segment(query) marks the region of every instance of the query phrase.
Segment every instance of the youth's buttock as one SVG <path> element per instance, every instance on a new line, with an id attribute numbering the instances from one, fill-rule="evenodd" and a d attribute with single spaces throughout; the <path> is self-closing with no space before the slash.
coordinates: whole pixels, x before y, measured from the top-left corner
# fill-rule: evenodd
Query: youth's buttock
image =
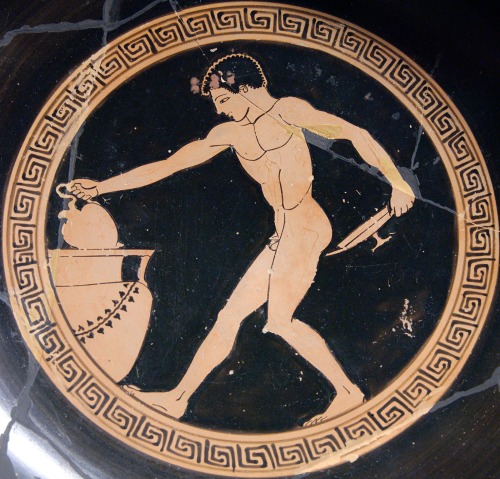
<path id="1" fill-rule="evenodd" d="M 332 227 L 329 219 L 326 214 L 309 192 L 298 206 L 291 210 L 285 211 L 285 235 L 289 234 L 292 236 L 301 235 L 305 238 L 310 238 L 311 241 L 317 241 L 319 248 L 324 249 L 330 243 L 332 236 Z"/>

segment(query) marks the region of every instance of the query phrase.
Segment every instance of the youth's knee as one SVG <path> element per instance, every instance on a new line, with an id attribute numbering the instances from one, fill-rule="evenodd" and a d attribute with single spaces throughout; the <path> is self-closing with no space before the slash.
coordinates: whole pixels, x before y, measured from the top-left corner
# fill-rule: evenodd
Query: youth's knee
<path id="1" fill-rule="evenodd" d="M 269 319 L 264 326 L 262 330 L 263 333 L 266 334 L 270 333 L 280 337 L 286 340 L 290 334 L 293 334 L 292 320 L 284 321 L 272 319 Z"/>

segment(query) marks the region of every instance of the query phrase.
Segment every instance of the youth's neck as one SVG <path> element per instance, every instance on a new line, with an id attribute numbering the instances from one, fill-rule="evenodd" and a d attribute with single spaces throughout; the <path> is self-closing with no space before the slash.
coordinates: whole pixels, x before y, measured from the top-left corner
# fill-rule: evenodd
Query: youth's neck
<path id="1" fill-rule="evenodd" d="M 249 88 L 247 92 L 239 92 L 248 100 L 249 108 L 246 116 L 249 122 L 253 123 L 260 117 L 271 110 L 275 103 L 276 103 L 277 99 L 271 96 L 268 91 L 264 88 L 254 88 L 256 89 Z"/>

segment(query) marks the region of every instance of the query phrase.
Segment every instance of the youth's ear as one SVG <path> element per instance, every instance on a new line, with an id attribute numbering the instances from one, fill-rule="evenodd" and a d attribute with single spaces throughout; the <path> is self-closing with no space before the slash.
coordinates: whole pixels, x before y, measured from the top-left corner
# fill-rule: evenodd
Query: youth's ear
<path id="1" fill-rule="evenodd" d="M 240 93 L 247 93 L 248 91 L 248 86 L 246 85 L 240 85 L 239 90 Z"/>

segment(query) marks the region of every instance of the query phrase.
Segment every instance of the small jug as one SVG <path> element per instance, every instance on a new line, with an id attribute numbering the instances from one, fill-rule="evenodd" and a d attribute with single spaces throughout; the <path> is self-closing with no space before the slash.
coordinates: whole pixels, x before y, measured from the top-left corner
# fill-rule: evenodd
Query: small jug
<path id="1" fill-rule="evenodd" d="M 114 249 L 124 246 L 118 242 L 118 231 L 117 226 L 109 213 L 100 205 L 94 201 L 88 201 L 80 210 L 76 205 L 76 198 L 69 191 L 66 184 L 60 184 L 56 189 L 57 194 L 62 198 L 69 200 L 66 210 L 59 213 L 58 218 L 66 220 L 62 228 L 62 234 L 65 240 L 69 245 L 79 249 Z"/>

